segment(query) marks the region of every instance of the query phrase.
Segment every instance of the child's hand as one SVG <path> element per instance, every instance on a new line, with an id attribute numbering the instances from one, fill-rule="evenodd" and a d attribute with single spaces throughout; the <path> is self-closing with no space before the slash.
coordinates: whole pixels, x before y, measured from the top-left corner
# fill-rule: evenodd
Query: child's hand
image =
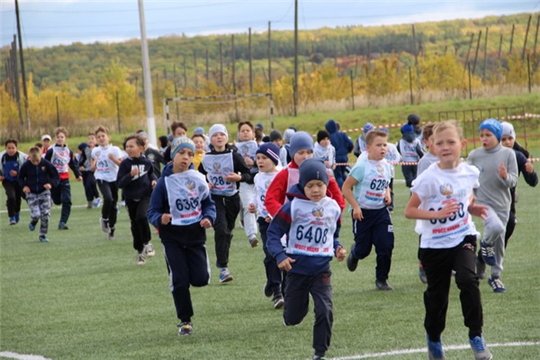
<path id="1" fill-rule="evenodd" d="M 324 165 L 328 168 L 330 164 L 330 162 L 328 161 L 324 161 Z"/>
<path id="2" fill-rule="evenodd" d="M 169 213 L 163 213 L 161 219 L 161 224 L 166 225 L 170 223 L 172 219 L 172 215 Z"/>
<path id="3" fill-rule="evenodd" d="M 296 262 L 295 261 L 294 259 L 288 257 L 282 261 L 278 264 L 278 268 L 285 271 L 290 271 L 292 268 L 292 263 Z"/>
<path id="4" fill-rule="evenodd" d="M 252 203 L 251 202 L 248 206 L 248 209 L 250 213 L 254 213 L 256 212 L 256 208 L 254 204 Z"/>
<path id="5" fill-rule="evenodd" d="M 385 194 L 384 203 L 386 205 L 392 204 L 391 203 L 391 195 L 389 194 Z"/>
<path id="6" fill-rule="evenodd" d="M 238 174 L 233 172 L 230 172 L 229 175 L 225 176 L 224 177 L 225 180 L 229 182 L 238 182 L 242 179 L 241 175 Z"/>
<path id="7" fill-rule="evenodd" d="M 205 218 L 200 221 L 200 226 L 206 229 L 210 228 L 212 227 L 212 223 L 211 222 L 208 218 Z"/>
<path id="8" fill-rule="evenodd" d="M 265 217 L 265 221 L 266 223 L 270 223 L 272 220 L 272 218 L 268 215 L 266 216 Z"/>
<path id="9" fill-rule="evenodd" d="M 363 219 L 363 214 L 361 209 L 359 208 L 361 207 L 357 207 L 353 208 L 353 218 L 357 220 L 362 221 Z"/>
<path id="10" fill-rule="evenodd" d="M 10 170 L 10 176 L 15 177 L 17 177 L 18 173 L 16 170 Z"/>
<path id="11" fill-rule="evenodd" d="M 50 190 L 52 187 L 53 186 L 49 183 L 45 183 L 43 187 L 47 190 Z M 28 192 L 30 192 L 30 189 L 28 189 Z"/>
<path id="12" fill-rule="evenodd" d="M 211 190 L 216 186 L 214 184 L 210 182 L 209 184 L 208 182 L 209 190 Z"/>
<path id="13" fill-rule="evenodd" d="M 246 163 L 248 166 L 252 166 L 256 164 L 255 163 L 253 159 L 249 157 L 244 157 L 244 159 Z"/>
<path id="14" fill-rule="evenodd" d="M 508 174 L 507 175 L 507 170 L 503 163 L 499 164 L 499 175 L 502 179 L 506 179 Z"/>
<path id="15" fill-rule="evenodd" d="M 442 219 L 446 219 L 452 216 L 457 212 L 458 212 L 460 207 L 458 201 L 452 201 L 448 203 L 442 208 L 442 209 L 436 212 L 437 217 L 435 218 L 442 220 Z"/>
<path id="16" fill-rule="evenodd" d="M 530 174 L 531 173 L 534 171 L 534 167 L 532 162 L 528 161 L 525 164 L 525 171 Z"/>
<path id="17" fill-rule="evenodd" d="M 139 173 L 139 167 L 137 166 L 135 166 L 131 169 L 130 174 L 133 178 L 134 177 L 138 175 Z"/>
<path id="18" fill-rule="evenodd" d="M 82 176 L 80 176 L 75 179 L 78 181 L 82 181 L 83 180 Z"/>
<path id="19" fill-rule="evenodd" d="M 156 186 L 157 182 L 156 180 L 152 180 L 151 185 L 152 189 L 153 188 Z"/>
<path id="20" fill-rule="evenodd" d="M 0 181 L 2 181 L 6 178 L 5 177 L 0 175 Z"/>
<path id="21" fill-rule="evenodd" d="M 110 153 L 108 154 L 108 158 L 116 162 L 116 156 L 115 158 L 114 154 Z"/>
<path id="22" fill-rule="evenodd" d="M 482 205 L 478 205 L 474 202 L 477 200 L 473 197 L 470 201 L 468 209 L 468 211 L 471 215 L 479 217 L 485 220 L 487 217 L 488 208 L 487 207 Z"/>
<path id="23" fill-rule="evenodd" d="M 29 194 L 30 192 L 30 188 L 28 186 L 24 186 L 22 190 L 24 193 Z"/>
<path id="24" fill-rule="evenodd" d="M 346 258 L 347 252 L 344 248 L 340 246 L 336 250 L 336 258 L 338 261 L 342 261 Z"/>

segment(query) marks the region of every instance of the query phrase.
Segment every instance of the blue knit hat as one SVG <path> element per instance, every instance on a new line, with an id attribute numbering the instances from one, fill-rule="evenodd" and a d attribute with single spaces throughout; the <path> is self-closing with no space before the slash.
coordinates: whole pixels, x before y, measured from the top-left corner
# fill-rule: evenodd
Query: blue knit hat
<path id="1" fill-rule="evenodd" d="M 479 127 L 479 131 L 485 129 L 489 130 L 496 137 L 498 141 L 501 141 L 503 129 L 501 124 L 498 120 L 494 119 L 486 119 L 481 123 Z"/>
<path id="2" fill-rule="evenodd" d="M 294 158 L 294 154 L 300 150 L 304 149 L 313 150 L 313 146 L 314 146 L 312 137 L 306 132 L 301 131 L 297 132 L 291 137 L 289 150 L 291 158 Z"/>
<path id="3" fill-rule="evenodd" d="M 195 148 L 194 144 L 192 140 L 186 136 L 181 136 L 179 137 L 174 139 L 171 145 L 171 159 L 174 159 L 175 155 L 182 149 L 186 148 L 191 149 L 194 154 L 195 152 Z"/>
<path id="4" fill-rule="evenodd" d="M 409 133 L 415 132 L 414 131 L 414 126 L 409 124 L 406 124 L 402 126 L 401 131 L 402 134 Z"/>
<path id="5" fill-rule="evenodd" d="M 193 134 L 198 134 L 205 135 L 205 131 L 203 127 L 198 127 L 194 129 Z"/>
<path id="6" fill-rule="evenodd" d="M 279 153 L 280 151 L 277 145 L 272 142 L 270 142 L 262 144 L 256 152 L 256 154 L 262 154 L 264 155 L 274 162 L 275 165 L 277 165 L 279 161 Z"/>
<path id="7" fill-rule="evenodd" d="M 375 128 L 373 124 L 368 122 L 369 123 L 366 123 L 363 127 L 363 133 L 366 134 L 370 131 L 374 129 Z"/>
<path id="8" fill-rule="evenodd" d="M 299 186 L 303 189 L 309 181 L 314 180 L 319 180 L 323 181 L 327 186 L 329 182 L 328 172 L 327 174 L 326 167 L 322 160 L 314 158 L 309 158 L 302 162 L 302 163 L 299 167 Z"/>
<path id="9" fill-rule="evenodd" d="M 296 132 L 295 130 L 289 128 L 284 131 L 283 138 L 285 142 L 290 143 L 290 141 L 292 137 Z"/>

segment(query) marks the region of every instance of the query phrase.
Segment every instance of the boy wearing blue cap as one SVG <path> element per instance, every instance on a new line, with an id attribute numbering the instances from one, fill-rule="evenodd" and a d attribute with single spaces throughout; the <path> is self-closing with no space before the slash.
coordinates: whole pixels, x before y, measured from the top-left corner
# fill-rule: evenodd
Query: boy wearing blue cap
<path id="1" fill-rule="evenodd" d="M 183 336 L 192 335 L 193 329 L 191 318 L 194 313 L 189 289 L 190 285 L 200 287 L 207 285 L 210 280 L 210 270 L 208 263 L 206 248 L 206 229 L 211 228 L 216 219 L 216 208 L 211 196 L 205 177 L 197 171 L 190 169 L 195 150 L 192 140 L 184 135 L 173 140 L 171 147 L 172 164 L 166 166 L 152 194 L 149 208 L 147 213 L 149 222 L 159 229 L 159 235 L 162 241 L 170 280 L 170 285 L 178 319 L 180 320 L 179 335 Z"/>
<path id="2" fill-rule="evenodd" d="M 511 200 L 511 188 L 517 185 L 518 171 L 516 157 L 513 150 L 502 146 L 501 141 L 503 129 L 501 123 L 495 119 L 487 119 L 480 124 L 479 130 L 482 147 L 474 150 L 469 154 L 468 162 L 480 170 L 479 182 L 481 186 L 475 189 L 474 193 L 478 203 L 488 207 L 488 214 L 485 222 L 485 226 L 477 261 L 477 274 L 482 280 L 485 276 L 485 264 L 491 265 L 491 276 L 487 281 L 495 293 L 501 293 L 507 291 L 500 278 L 503 266 L 505 230 L 509 215 Z"/>
<path id="3" fill-rule="evenodd" d="M 408 164 L 402 166 L 402 172 L 406 182 L 406 186 L 410 188 L 414 179 L 417 177 L 417 164 L 424 155 L 422 144 L 416 135 L 414 126 L 410 124 L 404 124 L 401 129 L 402 137 L 397 144 L 397 148 L 402 157 L 402 161 Z"/>
<path id="4" fill-rule="evenodd" d="M 286 277 L 285 302 L 283 321 L 286 326 L 298 325 L 308 313 L 308 296 L 312 296 L 314 303 L 315 321 L 313 329 L 313 347 L 315 351 L 313 359 L 323 359 L 330 345 L 333 314 L 330 262 L 334 254 L 339 261 L 345 260 L 346 252 L 337 239 L 338 226 L 341 216 L 341 209 L 337 202 L 326 195 L 329 178 L 323 162 L 317 159 L 307 159 L 299 166 L 299 181 L 289 189 L 287 194 L 290 201 L 283 205 L 270 224 L 267 233 L 267 247 L 270 254 L 275 258 L 279 268 L 287 273 Z M 286 234 L 288 235 L 286 247 L 282 246 L 281 239 Z"/>

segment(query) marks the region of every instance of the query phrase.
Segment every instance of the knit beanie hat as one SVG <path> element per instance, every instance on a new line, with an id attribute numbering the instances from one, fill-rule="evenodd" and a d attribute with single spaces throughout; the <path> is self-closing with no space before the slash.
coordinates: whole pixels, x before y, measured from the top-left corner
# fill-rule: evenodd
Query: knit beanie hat
<path id="1" fill-rule="evenodd" d="M 314 147 L 313 141 L 311 136 L 306 132 L 300 131 L 302 132 L 297 132 L 291 137 L 289 150 L 291 158 L 294 158 L 295 153 L 303 149 L 313 150 L 313 145 Z"/>
<path id="2" fill-rule="evenodd" d="M 498 141 L 500 141 L 502 137 L 502 133 L 503 129 L 501 124 L 498 120 L 494 119 L 486 119 L 481 123 L 479 127 L 479 131 L 485 129 L 486 129 L 492 133 L 496 137 Z"/>
<path id="3" fill-rule="evenodd" d="M 327 186 L 329 182 L 328 174 L 324 164 L 322 160 L 314 158 L 309 158 L 302 162 L 302 163 L 299 167 L 299 184 L 302 190 L 303 190 L 307 183 L 312 180 L 319 180 L 323 181 Z"/>
<path id="4" fill-rule="evenodd" d="M 414 126 L 410 124 L 406 124 L 402 126 L 401 130 L 402 134 L 409 133 L 415 132 L 414 131 Z"/>
<path id="5" fill-rule="evenodd" d="M 198 127 L 194 129 L 193 134 L 200 134 L 205 135 L 205 131 L 203 127 Z"/>
<path id="6" fill-rule="evenodd" d="M 264 127 L 262 123 L 258 123 L 254 126 L 261 129 L 262 130 L 264 130 Z"/>
<path id="7" fill-rule="evenodd" d="M 502 137 L 503 136 L 508 136 L 515 139 L 515 132 L 514 128 L 512 124 L 508 122 L 503 122 L 501 123 L 502 127 L 502 134 L 501 139 Z"/>
<path id="8" fill-rule="evenodd" d="M 256 154 L 262 154 L 264 155 L 274 162 L 275 165 L 277 165 L 280 159 L 279 154 L 280 151 L 277 145 L 276 146 L 273 142 L 270 142 L 262 144 L 256 152 Z"/>
<path id="9" fill-rule="evenodd" d="M 192 140 L 186 136 L 181 136 L 179 137 L 174 139 L 171 145 L 171 159 L 174 159 L 175 155 L 182 149 L 186 148 L 191 149 L 192 152 L 195 153 L 195 148 L 194 144 Z"/>
<path id="10" fill-rule="evenodd" d="M 228 133 L 227 129 L 224 125 L 220 124 L 214 124 L 209 130 L 209 137 L 211 138 L 217 133 L 222 133 L 226 135 L 226 136 L 228 140 Z"/>
<path id="11" fill-rule="evenodd" d="M 364 134 L 368 134 L 366 133 L 374 129 L 375 128 L 374 125 L 368 122 L 369 123 L 367 123 L 363 126 L 363 130 L 362 128 Z"/>
<path id="12" fill-rule="evenodd" d="M 325 139 L 326 138 L 330 139 L 330 134 L 325 130 L 319 130 L 317 134 L 317 142 L 320 143 L 320 141 Z"/>
<path id="13" fill-rule="evenodd" d="M 408 120 L 408 124 L 414 125 L 418 125 L 420 122 L 420 117 L 416 114 L 410 114 L 407 119 Z"/>
<path id="14" fill-rule="evenodd" d="M 291 137 L 295 134 L 295 130 L 288 128 L 290 129 L 285 130 L 283 137 L 283 138 L 285 142 L 290 143 Z"/>
<path id="15" fill-rule="evenodd" d="M 269 139 L 270 141 L 274 141 L 277 140 L 282 139 L 282 134 L 277 130 L 273 130 L 270 132 Z"/>

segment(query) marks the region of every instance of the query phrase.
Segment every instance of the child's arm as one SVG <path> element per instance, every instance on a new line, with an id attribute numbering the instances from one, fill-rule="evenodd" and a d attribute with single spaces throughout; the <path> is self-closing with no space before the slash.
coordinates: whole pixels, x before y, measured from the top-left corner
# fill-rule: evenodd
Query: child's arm
<path id="1" fill-rule="evenodd" d="M 212 227 L 215 221 L 216 217 L 216 210 L 215 203 L 209 193 L 206 198 L 205 198 L 201 201 L 202 215 L 203 219 L 201 221 L 201 226 L 207 228 Z M 207 220 L 209 222 L 206 227 L 203 223 L 204 220 Z"/>
<path id="2" fill-rule="evenodd" d="M 286 254 L 281 243 L 281 238 L 290 231 L 290 202 L 282 206 L 270 224 L 267 231 L 267 237 L 266 246 L 269 253 L 275 260 L 281 270 L 288 271 L 292 269 L 292 265 L 295 261 Z"/>
<path id="3" fill-rule="evenodd" d="M 355 178 L 351 176 L 347 176 L 342 188 L 343 195 L 347 201 L 351 206 L 353 210 L 353 218 L 360 221 L 363 220 L 363 216 L 362 211 L 358 203 L 355 198 L 353 191 L 354 186 L 359 182 Z"/>
<path id="4" fill-rule="evenodd" d="M 122 162 L 119 167 L 117 175 L 117 180 L 118 187 L 122 189 L 126 187 L 132 180 L 134 176 L 138 174 L 138 167 L 135 167 L 132 171 L 131 166 L 131 164 L 127 162 Z"/>
<path id="5" fill-rule="evenodd" d="M 233 152 L 234 172 L 229 174 L 230 175 L 224 177 L 226 181 L 233 182 L 245 182 L 253 185 L 253 176 L 243 157 L 237 152 Z"/>
<path id="6" fill-rule="evenodd" d="M 328 196 L 330 197 L 337 202 L 342 211 L 344 209 L 346 205 L 345 200 L 339 187 L 335 179 L 336 178 L 330 177 L 329 182 L 327 189 Z"/>
<path id="7" fill-rule="evenodd" d="M 412 192 L 412 194 L 405 208 L 404 214 L 406 218 L 410 219 L 429 220 L 436 220 L 445 219 L 454 215 L 455 212 L 459 211 L 459 203 L 455 201 L 448 202 L 443 208 L 437 211 L 432 211 L 420 209 L 419 208 L 421 201 L 420 197 L 416 193 Z"/>
<path id="8" fill-rule="evenodd" d="M 69 166 L 73 172 L 75 176 L 78 181 L 82 181 L 82 177 L 81 173 L 79 169 L 78 162 L 75 157 L 73 152 L 70 149 L 70 157 Z"/>
<path id="9" fill-rule="evenodd" d="M 60 183 L 60 177 L 58 172 L 56 168 L 50 163 L 49 162 L 47 166 L 48 168 L 49 181 L 52 187 L 55 187 L 59 185 Z"/>
<path id="10" fill-rule="evenodd" d="M 503 181 L 507 187 L 511 188 L 517 186 L 518 176 L 518 172 L 517 159 L 514 153 L 509 153 L 508 159 L 506 164 L 499 164 L 499 176 Z"/>
<path id="11" fill-rule="evenodd" d="M 488 207 L 487 206 L 479 205 L 476 204 L 474 195 L 471 195 L 469 202 L 468 211 L 471 215 L 479 217 L 483 220 L 486 220 L 488 211 Z"/>
<path id="12" fill-rule="evenodd" d="M 283 204 L 285 200 L 285 195 L 287 190 L 286 186 L 288 181 L 288 170 L 285 168 L 278 173 L 268 188 L 266 194 L 264 204 L 268 212 L 271 217 L 275 216 Z"/>
<path id="13" fill-rule="evenodd" d="M 167 213 L 163 213 L 163 209 L 168 203 L 165 184 L 163 178 L 160 178 L 157 184 L 152 193 L 149 206 L 147 212 L 147 216 L 148 220 L 153 226 L 158 227 L 162 224 L 163 221 L 167 221 L 162 225 L 166 225 L 170 220 L 171 215 Z"/>

